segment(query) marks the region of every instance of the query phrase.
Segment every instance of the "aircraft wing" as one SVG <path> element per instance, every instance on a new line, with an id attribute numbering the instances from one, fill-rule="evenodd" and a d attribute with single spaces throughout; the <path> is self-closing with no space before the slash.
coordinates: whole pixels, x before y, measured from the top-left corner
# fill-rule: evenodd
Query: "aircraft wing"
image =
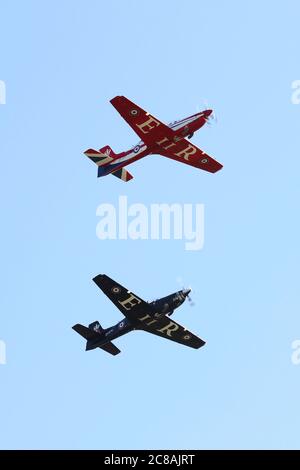
<path id="1" fill-rule="evenodd" d="M 165 143 L 157 147 L 156 151 L 161 155 L 172 159 L 195 167 L 209 172 L 214 173 L 220 170 L 223 166 L 199 148 L 187 140 L 183 139 L 175 143 L 171 144 L 171 145 Z M 165 148 L 168 146 L 169 145 L 169 148 Z"/>
<path id="2" fill-rule="evenodd" d="M 154 313 L 152 307 L 146 302 L 112 279 L 105 275 L 99 275 L 92 279 L 97 285 L 122 313 L 126 317 L 130 320 L 136 321 L 139 316 L 146 315 L 150 313 Z"/>
<path id="3" fill-rule="evenodd" d="M 172 141 L 177 134 L 169 127 L 132 102 L 124 96 L 117 96 L 110 100 L 111 103 L 123 118 L 131 127 L 133 129 L 143 142 L 150 146 L 152 146 L 158 142 L 166 138 Z"/>
<path id="4" fill-rule="evenodd" d="M 141 139 L 147 145 L 153 147 L 157 153 L 164 156 L 209 172 L 214 173 L 221 169 L 223 166 L 203 151 L 181 136 L 177 136 L 176 132 L 131 101 L 123 96 L 116 96 L 110 102 Z"/>
<path id="5" fill-rule="evenodd" d="M 172 320 L 168 316 L 164 316 L 159 318 L 156 322 L 147 318 L 140 318 L 142 325 L 140 328 L 148 332 L 162 337 L 163 338 L 171 340 L 196 349 L 198 349 L 204 345 L 205 341 L 195 335 L 186 329 L 181 325 Z"/>

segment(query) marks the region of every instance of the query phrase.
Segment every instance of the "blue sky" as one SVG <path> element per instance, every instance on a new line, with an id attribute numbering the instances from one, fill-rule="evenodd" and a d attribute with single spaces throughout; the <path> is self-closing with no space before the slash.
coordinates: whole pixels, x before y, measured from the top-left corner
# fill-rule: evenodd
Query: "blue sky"
<path id="1" fill-rule="evenodd" d="M 0 339 L 6 343 L 7 364 L 0 366 L 0 448 L 42 449 L 273 448 L 299 448 L 299 403 L 300 367 L 291 362 L 291 341 L 300 338 L 299 303 L 299 137 L 300 107 L 291 103 L 292 81 L 299 79 L 299 1 L 253 2 L 155 1 L 65 1 L 2 2 L 0 37 L 2 47 L 0 77 L 6 84 L 6 105 L 0 105 L 2 173 L 1 196 L 1 244 L 2 250 Z M 207 100 L 218 116 L 218 125 L 200 130 L 192 141 L 224 164 L 222 172 L 212 175 L 154 155 L 129 167 L 135 179 L 127 184 L 111 176 L 97 180 L 95 166 L 82 154 L 86 148 L 110 145 L 116 152 L 126 149 L 139 140 L 108 102 L 116 94 L 126 95 L 165 122 L 196 113 Z M 138 331 L 115 341 L 123 353 L 115 358 L 99 350 L 85 353 L 83 340 L 70 329 L 77 322 L 87 324 L 97 319 L 106 328 L 122 317 L 92 282 L 92 277 L 103 271 L 147 300 L 178 290 L 177 276 L 194 288 L 194 309 L 185 303 L 174 317 L 208 342 L 199 352 Z M 201 203 L 205 205 L 205 243 L 202 251 L 186 251 L 181 240 L 99 240 L 96 236 L 96 208 L 103 202 L 116 204 L 119 195 L 127 195 L 129 203 Z"/>

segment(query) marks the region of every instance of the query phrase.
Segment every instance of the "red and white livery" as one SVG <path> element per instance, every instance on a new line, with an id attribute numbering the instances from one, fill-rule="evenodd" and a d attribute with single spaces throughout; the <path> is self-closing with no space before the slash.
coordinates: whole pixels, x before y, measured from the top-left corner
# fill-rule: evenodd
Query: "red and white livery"
<path id="1" fill-rule="evenodd" d="M 124 167 L 150 154 L 158 154 L 212 173 L 219 171 L 222 167 L 222 165 L 196 146 L 188 141 L 187 138 L 191 138 L 194 132 L 201 128 L 209 119 L 213 110 L 206 110 L 193 115 L 181 120 L 166 125 L 123 96 L 115 96 L 110 102 L 141 139 L 134 147 L 127 151 L 117 154 L 107 145 L 99 150 L 89 149 L 84 152 L 98 167 L 98 177 L 105 176 L 111 173 L 124 181 L 130 181 L 133 177 Z"/>

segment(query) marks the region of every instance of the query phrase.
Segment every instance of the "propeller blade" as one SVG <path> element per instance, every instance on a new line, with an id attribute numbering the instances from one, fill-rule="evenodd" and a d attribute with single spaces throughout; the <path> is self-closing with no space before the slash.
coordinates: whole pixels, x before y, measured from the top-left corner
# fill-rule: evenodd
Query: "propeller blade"
<path id="1" fill-rule="evenodd" d="M 195 304 L 191 297 L 191 292 L 192 294 L 193 290 L 190 285 L 187 289 L 184 285 L 184 283 L 182 277 L 178 276 L 176 279 L 176 282 L 181 285 L 181 288 L 183 292 L 187 292 L 188 290 L 188 295 L 187 293 L 186 297 L 188 300 L 190 306 L 194 306 Z"/>

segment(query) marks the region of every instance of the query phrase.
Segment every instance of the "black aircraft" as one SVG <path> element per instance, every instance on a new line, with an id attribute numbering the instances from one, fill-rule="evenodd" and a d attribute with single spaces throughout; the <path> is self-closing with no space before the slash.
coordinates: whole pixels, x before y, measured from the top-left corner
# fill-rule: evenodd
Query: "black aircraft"
<path id="1" fill-rule="evenodd" d="M 133 330 L 143 330 L 190 347 L 197 349 L 203 346 L 205 342 L 174 321 L 169 319 L 170 315 L 185 301 L 191 291 L 190 289 L 184 289 L 165 297 L 149 303 L 143 300 L 107 276 L 105 275 L 98 275 L 93 280 L 123 314 L 126 318 L 110 328 L 103 329 L 98 321 L 93 322 L 87 327 L 80 324 L 75 324 L 72 328 L 83 337 L 87 340 L 86 346 L 86 350 L 94 349 L 98 347 L 113 355 L 116 355 L 121 352 L 111 341 Z"/>

